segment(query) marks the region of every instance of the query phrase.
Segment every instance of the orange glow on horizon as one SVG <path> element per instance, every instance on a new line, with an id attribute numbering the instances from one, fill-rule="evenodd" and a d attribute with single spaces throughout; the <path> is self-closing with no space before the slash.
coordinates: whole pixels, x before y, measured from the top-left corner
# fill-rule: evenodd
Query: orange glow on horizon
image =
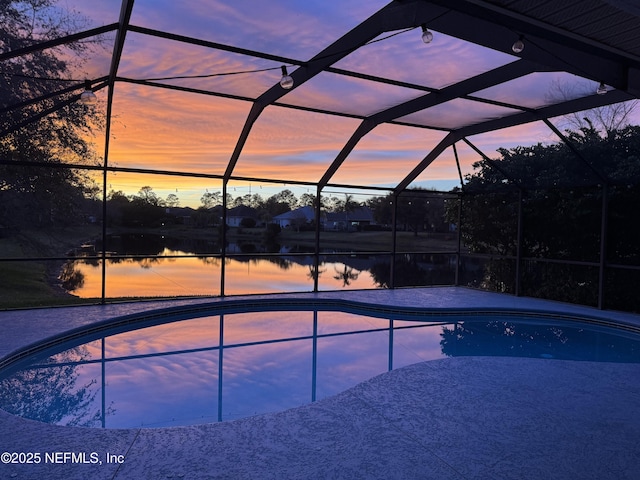
<path id="1" fill-rule="evenodd" d="M 115 87 L 109 157 L 109 166 L 222 176 L 227 169 L 252 106 L 251 100 L 278 83 L 278 63 L 152 37 L 132 32 L 125 47 L 119 73 L 123 78 L 142 79 L 270 69 L 276 69 L 247 74 L 155 81 L 164 83 L 221 92 L 247 99 L 202 95 L 120 82 Z M 232 176 L 282 181 L 318 182 L 362 121 L 357 119 L 303 111 L 272 105 L 265 108 L 252 126 L 233 171 Z M 375 75 L 380 64 L 388 65 L 388 77 L 402 81 L 439 88 L 514 60 L 511 56 L 492 51 L 442 35 L 437 35 L 438 48 L 429 47 L 431 62 L 415 62 L 415 57 L 402 53 L 416 48 L 414 31 L 357 50 L 335 66 Z M 445 136 L 446 132 L 386 124 L 382 124 L 361 138 L 329 182 L 357 186 L 394 186 L 405 178 Z M 423 91 L 385 85 L 324 72 L 282 97 L 282 103 L 313 106 L 322 109 L 341 109 L 362 115 L 368 115 L 412 98 L 425 95 Z M 187 177 L 118 173 L 109 175 L 109 189 L 134 195 L 144 186 L 150 186 L 163 197 L 178 190 L 181 206 L 199 207 L 202 193 L 215 188 L 219 181 Z M 471 118 L 477 120 L 505 113 L 477 102 L 459 99 L 413 115 L 424 122 L 459 127 Z M 480 135 L 473 139 L 486 155 L 495 159 L 497 148 L 547 141 L 551 136 L 545 126 L 532 124 Z M 418 185 L 427 185 L 431 182 L 454 185 L 460 182 L 457 167 L 449 148 L 415 179 Z M 463 175 L 473 171 L 472 164 L 481 158 L 459 142 L 459 159 Z M 438 69 L 428 68 L 437 60 Z"/>
<path id="2" fill-rule="evenodd" d="M 221 259 L 210 257 L 206 259 L 189 257 L 170 258 L 159 256 L 136 261 L 131 259 L 108 263 L 107 268 L 106 297 L 110 298 L 127 297 L 150 297 L 194 295 L 209 296 L 219 296 L 220 282 L 220 267 Z M 307 284 L 310 292 L 314 286 L 311 266 L 290 261 L 284 269 L 281 265 L 265 260 L 251 260 L 241 261 L 227 257 L 225 284 L 225 294 L 230 295 L 291 292 L 304 290 Z M 321 290 L 331 290 L 369 288 L 375 288 L 376 284 L 371 274 L 366 270 L 361 271 L 338 263 L 322 263 L 320 270 L 319 284 Z M 81 298 L 96 298 L 101 296 L 101 265 L 91 265 L 78 261 L 73 267 L 84 276 L 84 283 L 71 293 Z M 164 250 L 163 255 L 181 253 Z"/>

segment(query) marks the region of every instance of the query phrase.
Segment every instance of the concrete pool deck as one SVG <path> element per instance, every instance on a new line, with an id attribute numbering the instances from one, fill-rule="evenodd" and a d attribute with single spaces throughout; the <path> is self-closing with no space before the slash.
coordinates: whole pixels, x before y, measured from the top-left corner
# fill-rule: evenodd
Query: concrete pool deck
<path id="1" fill-rule="evenodd" d="M 0 452 L 41 453 L 41 462 L 33 464 L 0 463 L 0 478 L 33 479 L 255 479 L 273 478 L 526 479 L 636 479 L 640 468 L 640 363 L 604 363 L 522 358 L 454 357 L 411 365 L 376 377 L 335 396 L 295 409 L 227 422 L 175 428 L 118 430 L 60 427 L 23 419 L 0 411 Z M 640 326 L 640 316 L 452 287 L 437 288 L 286 294 L 278 297 L 308 299 L 346 299 L 383 305 L 406 306 L 437 310 L 456 308 L 535 310 L 596 317 Z M 165 301 L 0 312 L 0 359 L 25 346 L 78 327 L 92 325 L 106 319 L 163 307 L 229 301 L 240 297 L 221 299 Z M 69 454 L 86 453 L 86 463 L 74 463 Z M 252 300 L 274 296 L 248 296 Z"/>

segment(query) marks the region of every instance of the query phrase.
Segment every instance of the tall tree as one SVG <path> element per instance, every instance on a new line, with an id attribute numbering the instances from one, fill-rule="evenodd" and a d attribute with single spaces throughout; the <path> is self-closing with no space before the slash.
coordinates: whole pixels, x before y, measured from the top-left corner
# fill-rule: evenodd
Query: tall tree
<path id="1" fill-rule="evenodd" d="M 204 194 L 203 194 L 200 200 L 204 208 L 209 209 L 222 204 L 222 193 L 217 191 L 209 192 L 208 191 Z"/>
<path id="2" fill-rule="evenodd" d="M 551 260 L 551 262 L 530 261 L 522 276 L 523 294 L 579 303 L 593 304 L 598 294 L 597 271 L 570 264 L 575 261 L 596 263 L 600 261 L 603 205 L 608 205 L 606 255 L 606 262 L 638 266 L 640 259 L 640 234 L 635 226 L 640 195 L 640 127 L 634 126 L 603 133 L 590 125 L 567 135 L 571 148 L 563 144 L 537 145 L 500 150 L 501 158 L 477 163 L 477 172 L 467 177 L 462 207 L 461 233 L 466 246 L 471 252 L 516 256 L 518 241 L 518 209 L 522 201 L 522 234 L 521 253 L 525 258 Z M 514 281 L 513 260 L 488 262 L 481 279 L 473 280 L 490 289 L 502 290 Z M 638 309 L 635 295 L 629 294 L 615 308 Z M 628 291 L 629 286 L 622 282 L 610 286 L 611 292 Z M 607 194 L 607 202 L 603 202 L 603 193 Z M 457 214 L 451 209 L 448 214 Z"/>
<path id="3" fill-rule="evenodd" d="M 292 191 L 288 189 L 284 189 L 273 196 L 277 203 L 283 203 L 288 205 L 289 210 L 293 210 L 298 205 L 298 200 Z"/>
<path id="4" fill-rule="evenodd" d="M 165 205 L 170 208 L 175 208 L 179 207 L 180 203 L 179 197 L 175 194 L 171 193 L 166 198 L 164 202 Z"/>
<path id="5" fill-rule="evenodd" d="M 92 128 L 103 124 L 103 119 L 98 111 L 77 102 L 55 109 L 74 93 L 59 94 L 45 99 L 40 98 L 69 86 L 69 80 L 83 80 L 74 78 L 82 62 L 81 55 L 92 47 L 90 43 L 76 42 L 69 45 L 31 52 L 3 62 L 0 78 L 0 106 L 3 110 L 0 120 L 0 188 L 0 222 L 5 224 L 69 222 L 78 216 L 83 200 L 93 189 L 89 176 L 77 170 L 65 168 L 44 168 L 11 165 L 15 161 L 59 164 L 64 163 L 84 164 L 97 162 L 90 138 Z M 0 51 L 12 51 L 78 31 L 85 21 L 77 14 L 64 11 L 52 0 L 31 0 L 19 1 L 1 0 L 0 5 Z M 50 109 L 50 113 L 35 121 L 31 121 Z"/>
<path id="6" fill-rule="evenodd" d="M 578 131 L 584 128 L 595 128 L 601 135 L 606 136 L 611 132 L 618 131 L 629 126 L 632 114 L 638 108 L 638 100 L 617 103 L 593 109 L 583 112 L 578 112 L 564 116 L 560 121 L 567 130 Z M 592 95 L 597 88 L 591 81 L 565 83 L 556 81 L 551 84 L 550 89 L 546 96 L 550 102 L 566 101 L 583 96 Z"/>
<path id="7" fill-rule="evenodd" d="M 345 220 L 347 231 L 349 228 L 350 221 L 349 218 L 349 214 L 357 209 L 361 205 L 354 200 L 354 196 L 350 194 L 345 194 L 344 199 L 343 210 L 345 214 Z"/>
<path id="8" fill-rule="evenodd" d="M 298 203 L 298 207 L 310 206 L 314 207 L 316 204 L 316 195 L 308 193 L 305 193 L 300 196 Z"/>
<path id="9" fill-rule="evenodd" d="M 153 188 L 149 186 L 143 186 L 139 191 L 136 197 L 142 202 L 154 206 L 163 206 L 162 201 L 154 191 L 153 193 Z"/>

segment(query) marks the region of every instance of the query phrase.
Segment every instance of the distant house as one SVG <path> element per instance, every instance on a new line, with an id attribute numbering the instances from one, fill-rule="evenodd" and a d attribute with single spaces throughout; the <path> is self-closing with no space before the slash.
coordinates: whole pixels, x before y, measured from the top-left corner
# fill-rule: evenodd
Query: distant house
<path id="1" fill-rule="evenodd" d="M 273 217 L 272 222 L 277 224 L 282 228 L 300 228 L 301 225 L 312 223 L 315 218 L 315 212 L 313 206 L 304 206 Z"/>
<path id="2" fill-rule="evenodd" d="M 327 213 L 324 228 L 327 230 L 354 230 L 360 228 L 365 225 L 373 225 L 376 223 L 374 218 L 373 211 L 368 207 L 360 207 L 352 211 L 346 212 L 335 212 Z"/>
<path id="3" fill-rule="evenodd" d="M 242 220 L 246 218 L 250 218 L 254 220 L 258 223 L 259 219 L 256 209 L 244 205 L 240 205 L 227 210 L 226 224 L 230 227 L 240 227 Z"/>

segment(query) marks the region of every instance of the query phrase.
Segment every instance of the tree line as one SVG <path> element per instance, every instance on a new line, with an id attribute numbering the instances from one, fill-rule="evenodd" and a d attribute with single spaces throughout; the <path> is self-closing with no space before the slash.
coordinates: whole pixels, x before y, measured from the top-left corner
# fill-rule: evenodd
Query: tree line
<path id="1" fill-rule="evenodd" d="M 464 273 L 465 283 L 494 291 L 515 292 L 516 255 L 521 257 L 521 294 L 596 306 L 599 296 L 601 264 L 605 265 L 604 290 L 605 305 L 611 308 L 640 311 L 640 304 L 634 291 L 640 280 L 640 271 L 628 267 L 640 266 L 640 233 L 637 210 L 640 200 L 640 126 L 631 126 L 602 132 L 588 123 L 577 131 L 567 131 L 568 143 L 543 144 L 499 150 L 500 158 L 477 162 L 475 174 L 466 177 L 460 221 L 463 244 L 473 253 L 491 256 L 474 275 L 472 265 Z"/>
<path id="2" fill-rule="evenodd" d="M 398 197 L 390 193 L 383 196 L 373 196 L 364 201 L 357 201 L 352 194 L 321 196 L 321 214 L 332 213 L 344 213 L 347 219 L 349 213 L 365 207 L 370 209 L 377 225 L 390 227 L 393 221 L 394 203 L 397 223 L 401 229 L 418 233 L 424 231 L 445 231 L 451 227 L 445 215 L 447 202 L 452 199 L 451 195 L 420 189 Z M 121 191 L 110 191 L 107 198 L 107 220 L 109 225 L 142 226 L 160 226 L 167 223 L 175 223 L 177 217 L 189 217 L 191 226 L 214 226 L 219 224 L 222 214 L 222 191 L 208 191 L 201 196 L 201 205 L 196 208 L 181 208 L 179 196 L 173 193 L 164 198 L 156 194 L 151 186 L 144 186 L 136 194 L 128 195 Z M 227 192 L 226 207 L 231 211 L 240 207 L 246 207 L 252 210 L 255 217 L 263 224 L 268 224 L 275 216 L 304 207 L 315 207 L 317 203 L 317 196 L 306 192 L 298 198 L 291 190 L 285 189 L 266 198 L 258 194 L 247 194 L 234 197 Z M 94 211 L 100 211 L 99 207 L 94 205 Z M 100 200 L 93 200 L 99 205 Z"/>

